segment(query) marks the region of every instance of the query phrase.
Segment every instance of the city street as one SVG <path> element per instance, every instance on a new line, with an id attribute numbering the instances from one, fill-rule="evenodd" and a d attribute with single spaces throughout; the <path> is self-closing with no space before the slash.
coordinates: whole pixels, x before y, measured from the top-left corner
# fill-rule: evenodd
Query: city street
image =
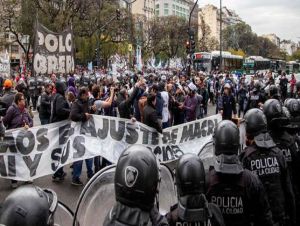
<path id="1" fill-rule="evenodd" d="M 80 194 L 84 187 L 78 187 L 71 185 L 71 169 L 69 165 L 63 168 L 67 174 L 64 182 L 58 183 L 52 182 L 52 179 L 50 175 L 34 180 L 34 184 L 43 188 L 48 188 L 52 189 L 57 193 L 59 201 L 63 202 L 65 204 L 69 207 L 74 211 L 76 207 L 77 201 L 80 195 Z M 2 202 L 5 198 L 12 190 L 9 180 L 1 179 L 0 177 L 0 202 Z M 84 165 L 82 175 L 82 181 L 85 185 L 87 182 L 86 171 L 86 167 Z M 40 125 L 40 123 L 37 112 L 34 112 L 34 125 L 36 126 Z M 213 115 L 215 111 L 215 106 L 209 106 L 208 111 L 208 115 Z M 19 184 L 24 184 L 23 182 Z"/>

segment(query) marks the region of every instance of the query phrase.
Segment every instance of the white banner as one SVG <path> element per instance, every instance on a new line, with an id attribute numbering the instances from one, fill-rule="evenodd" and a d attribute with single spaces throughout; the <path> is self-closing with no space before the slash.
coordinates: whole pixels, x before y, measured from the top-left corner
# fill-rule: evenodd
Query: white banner
<path id="1" fill-rule="evenodd" d="M 9 55 L 7 51 L 4 54 L 0 55 L 0 73 L 3 74 L 7 75 L 8 77 L 10 74 L 10 64 Z"/>
<path id="2" fill-rule="evenodd" d="M 133 123 L 129 120 L 112 117 L 94 115 L 90 120 L 84 123 L 78 123 L 67 121 L 31 128 L 27 130 L 21 129 L 7 131 L 4 138 L 0 142 L 0 177 L 9 179 L 24 180 L 24 181 L 31 180 L 47 175 L 53 174 L 58 168 L 76 161 L 91 158 L 97 156 L 102 156 L 115 164 L 124 149 L 133 144 L 142 144 L 150 148 L 160 161 L 163 162 L 175 159 L 185 153 L 193 153 L 198 154 L 202 147 L 210 141 L 215 127 L 221 119 L 220 115 L 211 116 L 204 119 L 168 128 L 163 130 L 163 134 L 159 134 L 153 129 L 141 123 Z"/>

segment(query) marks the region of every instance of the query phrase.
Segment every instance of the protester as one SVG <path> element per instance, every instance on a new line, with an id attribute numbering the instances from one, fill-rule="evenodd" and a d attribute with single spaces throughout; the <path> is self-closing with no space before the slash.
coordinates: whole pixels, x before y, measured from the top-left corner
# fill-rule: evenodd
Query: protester
<path id="1" fill-rule="evenodd" d="M 186 122 L 190 122 L 196 120 L 196 107 L 198 103 L 198 101 L 196 97 L 196 92 L 197 88 L 196 87 L 193 83 L 190 83 L 188 86 L 188 94 L 185 99 L 184 103 L 183 108 L 185 111 L 185 118 Z"/>
<path id="2" fill-rule="evenodd" d="M 4 93 L 2 97 L 0 97 L 0 102 L 4 104 L 5 104 L 6 108 L 8 108 L 13 104 L 16 93 L 13 90 L 13 84 L 11 80 L 7 79 L 4 82 L 3 86 L 4 88 Z"/>
<path id="3" fill-rule="evenodd" d="M 65 84 L 59 81 L 58 80 L 55 84 L 56 93 L 54 97 L 53 98 L 51 105 L 51 110 L 50 123 L 59 122 L 68 119 L 70 114 L 70 108 L 69 104 L 66 99 L 65 94 L 66 89 Z M 66 174 L 63 170 L 63 167 L 60 167 L 55 173 L 52 178 L 54 182 L 58 182 L 63 181 Z"/>
<path id="4" fill-rule="evenodd" d="M 41 125 L 45 125 L 50 123 L 51 112 L 51 108 L 52 92 L 53 91 L 52 84 L 48 84 L 45 86 L 45 90 L 42 94 L 40 100 L 39 112 L 39 116 L 41 123 Z"/>
<path id="5" fill-rule="evenodd" d="M 157 130 L 157 131 L 161 133 L 162 132 L 162 128 L 160 123 L 159 120 L 156 109 L 155 110 L 156 102 L 156 98 L 157 98 L 155 94 L 149 94 L 147 97 L 147 103 L 144 109 L 143 116 L 143 123 L 150 127 L 151 127 Z"/>
<path id="6" fill-rule="evenodd" d="M 223 120 L 231 120 L 232 118 L 236 118 L 236 114 L 237 114 L 235 97 L 232 95 L 231 91 L 231 87 L 228 82 L 224 87 L 224 93 L 219 100 L 219 106 L 218 108 L 222 117 Z"/>
<path id="7" fill-rule="evenodd" d="M 27 129 L 33 126 L 33 121 L 29 114 L 28 110 L 24 107 L 26 107 L 25 98 L 23 94 L 21 93 L 17 93 L 14 98 L 14 102 L 8 109 L 5 116 L 4 116 L 2 120 L 4 125 L 5 125 L 6 129 L 10 129 L 21 128 Z M 18 184 L 16 180 L 12 180 L 11 183 L 12 188 L 17 188 Z"/>
<path id="8" fill-rule="evenodd" d="M 82 87 L 79 92 L 78 94 L 78 98 L 76 100 L 72 105 L 70 114 L 70 118 L 72 121 L 79 122 L 85 122 L 91 118 L 93 116 L 88 113 L 89 111 L 88 100 L 89 96 L 88 93 L 88 89 L 84 87 Z M 82 165 L 83 161 L 81 159 L 80 161 L 74 162 L 73 165 L 73 170 L 72 185 L 78 186 L 82 186 L 83 184 L 80 179 L 80 177 L 82 169 Z M 93 164 L 93 159 L 86 159 L 85 161 L 87 168 L 87 176 L 89 180 L 93 175 L 93 168 L 92 170 Z"/>

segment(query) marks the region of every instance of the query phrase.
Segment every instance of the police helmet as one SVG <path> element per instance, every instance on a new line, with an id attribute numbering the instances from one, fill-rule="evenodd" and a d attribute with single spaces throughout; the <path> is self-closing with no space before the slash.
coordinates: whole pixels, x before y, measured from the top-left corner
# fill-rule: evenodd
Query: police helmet
<path id="1" fill-rule="evenodd" d="M 205 192 L 205 172 L 203 163 L 199 157 L 197 155 L 193 154 L 185 154 L 180 157 L 180 158 L 177 165 L 176 172 L 176 181 L 178 196 L 180 197 L 193 194 L 201 194 Z"/>
<path id="2" fill-rule="evenodd" d="M 222 154 L 229 155 L 237 155 L 240 147 L 240 139 L 239 130 L 236 124 L 235 125 L 232 121 L 226 120 L 224 120 L 219 123 L 214 132 L 213 140 L 214 144 L 215 154 L 217 156 Z"/>
<path id="3" fill-rule="evenodd" d="M 271 99 L 267 101 L 266 101 L 264 105 L 263 106 L 263 110 L 267 118 L 268 126 L 269 129 L 272 130 L 285 127 L 289 122 L 289 119 L 285 116 L 283 112 L 281 103 L 277 100 L 275 99 Z"/>
<path id="4" fill-rule="evenodd" d="M 245 125 L 246 133 L 252 136 L 256 136 L 267 131 L 267 120 L 265 114 L 260 109 L 254 108 L 256 109 L 251 109 L 248 111 L 247 112 L 244 117 L 245 121 Z"/>
<path id="5" fill-rule="evenodd" d="M 288 110 L 289 111 L 291 116 L 294 117 L 300 116 L 300 104 L 298 100 L 294 99 L 287 99 L 284 104 L 284 105 Z"/>
<path id="6" fill-rule="evenodd" d="M 118 161 L 115 174 L 115 188 L 116 200 L 121 203 L 128 206 L 132 207 L 136 207 L 141 209 L 145 211 L 149 211 L 153 208 L 158 187 L 159 176 L 159 172 L 156 157 L 149 149 L 142 145 L 133 145 L 126 149 L 121 155 Z"/>
<path id="7" fill-rule="evenodd" d="M 197 155 L 193 154 L 184 154 L 179 160 L 176 169 L 176 182 L 178 197 L 178 215 L 180 219 L 187 221 L 197 221 L 202 222 L 206 221 L 207 201 L 204 194 L 205 192 L 205 172 L 203 163 Z"/>
<path id="8" fill-rule="evenodd" d="M 226 174 L 235 175 L 239 174 L 243 172 L 243 168 L 238 159 L 238 153 L 240 146 L 240 141 L 239 130 L 236 124 L 228 120 L 224 120 L 219 123 L 214 132 L 213 140 L 214 144 L 216 159 L 214 166 L 215 171 L 219 173 Z"/>
<path id="9" fill-rule="evenodd" d="M 57 207 L 58 202 L 56 193 L 52 190 L 44 189 L 34 186 L 24 186 L 17 189 L 10 194 L 5 200 L 2 207 L 0 218 L 0 225 L 11 226 L 54 226 L 54 214 Z"/>
<path id="10" fill-rule="evenodd" d="M 300 89 L 300 82 L 299 80 L 296 84 L 296 88 L 298 92 Z"/>
<path id="11" fill-rule="evenodd" d="M 280 96 L 279 94 L 279 90 L 277 86 L 275 85 L 270 85 L 269 89 L 269 93 L 271 97 L 276 97 L 276 98 Z"/>

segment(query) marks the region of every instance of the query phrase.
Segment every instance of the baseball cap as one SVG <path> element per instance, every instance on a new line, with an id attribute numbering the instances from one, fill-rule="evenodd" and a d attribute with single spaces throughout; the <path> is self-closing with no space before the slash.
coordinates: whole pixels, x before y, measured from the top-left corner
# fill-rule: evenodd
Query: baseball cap
<path id="1" fill-rule="evenodd" d="M 191 82 L 190 84 L 189 82 L 188 88 L 192 91 L 196 91 L 197 89 L 198 88 L 194 85 L 196 84 L 194 84 Z"/>
<path id="2" fill-rule="evenodd" d="M 7 79 L 6 79 L 3 85 L 4 88 L 11 88 L 13 85 L 11 80 Z"/>

